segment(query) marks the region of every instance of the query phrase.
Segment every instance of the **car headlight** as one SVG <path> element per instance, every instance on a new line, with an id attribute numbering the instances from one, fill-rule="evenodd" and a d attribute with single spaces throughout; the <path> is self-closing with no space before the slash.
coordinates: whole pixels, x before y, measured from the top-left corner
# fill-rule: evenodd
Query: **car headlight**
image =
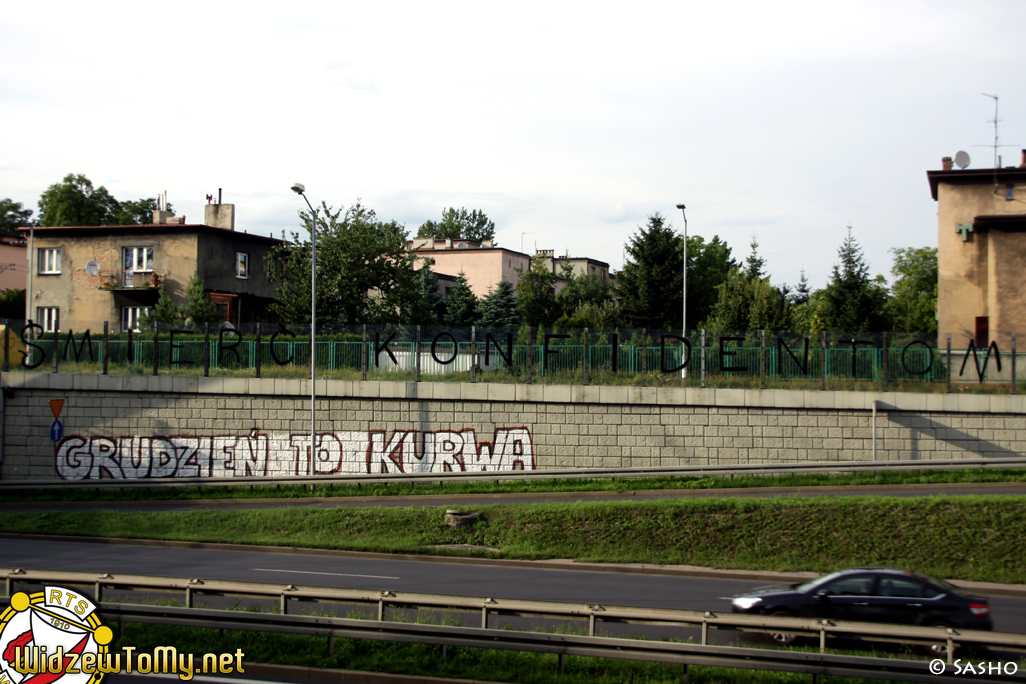
<path id="1" fill-rule="evenodd" d="M 761 598 L 745 597 L 740 598 L 736 598 L 732 600 L 733 605 L 741 609 L 746 611 L 750 609 L 761 601 Z"/>

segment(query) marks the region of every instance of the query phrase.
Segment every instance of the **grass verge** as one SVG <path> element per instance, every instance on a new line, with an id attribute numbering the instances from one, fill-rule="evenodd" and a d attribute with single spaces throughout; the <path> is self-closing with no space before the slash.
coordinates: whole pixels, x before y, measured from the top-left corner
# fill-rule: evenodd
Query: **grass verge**
<path id="1" fill-rule="evenodd" d="M 863 472 L 852 474 L 745 475 L 733 476 L 606 478 L 560 479 L 462 482 L 458 480 L 418 483 L 408 481 L 344 485 L 290 486 L 208 486 L 192 488 L 97 490 L 52 488 L 37 490 L 13 490 L 0 492 L 0 502 L 124 501 L 335 497 L 404 496 L 475 494 L 528 493 L 684 489 L 889 485 L 1009 482 L 1026 482 L 1026 469 L 977 469 L 934 471 Z"/>
<path id="2" fill-rule="evenodd" d="M 1009 583 L 1026 583 L 1026 567 L 1019 561 L 1026 537 L 1026 496 L 937 496 L 912 498 L 887 497 L 660 500 L 653 501 L 475 506 L 483 517 L 471 527 L 447 528 L 441 508 L 286 508 L 240 511 L 129 512 L 118 511 L 46 512 L 0 512 L 0 529 L 10 532 L 232 543 L 394 553 L 536 559 L 563 558 L 589 562 L 683 564 L 724 568 L 821 572 L 861 565 L 906 567 L 948 578 Z M 429 548 L 446 543 L 496 548 L 500 551 Z"/>

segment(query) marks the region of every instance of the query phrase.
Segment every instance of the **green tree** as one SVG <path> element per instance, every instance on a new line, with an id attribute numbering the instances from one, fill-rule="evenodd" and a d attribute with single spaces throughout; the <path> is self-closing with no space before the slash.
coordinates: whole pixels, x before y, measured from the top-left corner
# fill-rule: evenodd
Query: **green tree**
<path id="1" fill-rule="evenodd" d="M 5 233 L 15 233 L 17 228 L 33 224 L 32 218 L 33 210 L 24 208 L 20 202 L 16 202 L 8 198 L 0 199 L 0 232 Z"/>
<path id="2" fill-rule="evenodd" d="M 532 260 L 529 270 L 515 268 L 520 278 L 516 286 L 517 298 L 517 306 L 523 321 L 530 326 L 550 325 L 559 318 L 562 312 L 555 295 L 555 285 L 558 279 L 557 275 L 548 269 L 544 259 L 536 255 Z"/>
<path id="3" fill-rule="evenodd" d="M 468 212 L 465 207 L 458 209 L 449 207 L 443 210 L 441 221 L 437 222 L 430 220 L 421 225 L 417 233 L 417 238 L 454 239 L 465 239 L 478 242 L 491 241 L 496 244 L 494 239 L 495 225 L 484 212 L 477 210 Z"/>
<path id="4" fill-rule="evenodd" d="M 751 244 L 751 252 L 743 267 L 732 267 L 725 281 L 719 286 L 717 302 L 712 308 L 711 317 L 703 326 L 711 329 L 726 331 L 785 330 L 790 327 L 792 306 L 788 300 L 786 286 L 778 289 L 772 285 L 769 278 L 762 276 L 765 262 L 758 252 L 758 241 L 753 237 Z"/>
<path id="5" fill-rule="evenodd" d="M 114 220 L 116 225 L 145 225 L 153 223 L 153 214 L 157 207 L 157 198 L 146 198 L 133 201 L 131 200 L 120 202 L 120 208 Z M 173 213 L 172 205 L 168 203 L 166 211 Z"/>
<path id="6" fill-rule="evenodd" d="M 478 310 L 479 302 L 468 284 L 465 274 L 461 271 L 457 276 L 455 284 L 450 288 L 446 302 L 446 311 L 444 319 L 446 324 L 457 326 L 468 326 L 476 324 L 478 317 Z"/>
<path id="7" fill-rule="evenodd" d="M 481 301 L 479 309 L 479 325 L 486 327 L 510 327 L 516 325 L 519 320 L 516 295 L 513 285 L 504 279 L 489 289 L 487 294 Z"/>
<path id="8" fill-rule="evenodd" d="M 144 332 L 154 323 L 163 324 L 178 327 L 184 323 L 185 315 L 180 307 L 173 303 L 164 286 L 160 286 L 157 303 L 146 315 L 140 318 L 139 324 Z"/>
<path id="9" fill-rule="evenodd" d="M 25 303 L 26 291 L 23 289 L 8 289 L 0 292 L 0 318 L 19 320 L 25 318 Z"/>
<path id="10" fill-rule="evenodd" d="M 442 321 L 445 314 L 445 302 L 439 290 L 437 275 L 429 267 L 433 261 L 429 260 L 417 273 L 416 281 L 418 295 L 412 309 L 410 321 L 414 324 L 427 325 L 435 325 Z"/>
<path id="11" fill-rule="evenodd" d="M 575 275 L 571 269 L 566 269 L 563 274 L 566 284 L 556 297 L 564 316 L 571 315 L 584 305 L 591 304 L 600 306 L 612 299 L 612 292 L 610 282 L 599 277 L 598 273 L 589 273 L 582 275 Z"/>
<path id="12" fill-rule="evenodd" d="M 866 262 L 860 246 L 852 234 L 852 228 L 848 225 L 848 235 L 837 252 L 841 262 L 834 266 L 831 279 L 825 290 L 822 312 L 823 322 L 826 330 L 846 333 L 861 332 L 873 332 L 886 330 L 888 322 L 886 285 L 881 278 L 871 279 L 869 266 Z"/>
<path id="13" fill-rule="evenodd" d="M 928 247 L 910 248 L 895 248 L 890 250 L 894 255 L 894 261 L 891 272 L 895 279 L 888 304 L 888 308 L 895 332 L 936 332 L 938 328 L 936 313 L 938 286 L 938 249 Z"/>
<path id="14" fill-rule="evenodd" d="M 617 291 L 621 298 L 621 307 L 626 325 L 639 328 L 660 329 L 671 329 L 681 323 L 683 287 L 683 258 L 682 239 L 667 223 L 665 218 L 658 212 L 648 217 L 648 225 L 639 228 L 626 245 L 628 260 L 618 277 Z"/>
<path id="15" fill-rule="evenodd" d="M 719 287 L 725 282 L 730 271 L 737 263 L 731 256 L 731 248 L 716 235 L 707 244 L 701 236 L 688 236 L 687 288 L 687 318 L 690 326 L 696 326 L 709 317 L 717 300 Z"/>
<path id="16" fill-rule="evenodd" d="M 69 174 L 59 183 L 51 185 L 41 196 L 39 201 L 40 215 L 39 223 L 43 226 L 94 226 L 115 224 L 120 210 L 120 203 L 102 186 L 95 188 L 86 176 L 82 175 Z"/>
<path id="17" fill-rule="evenodd" d="M 183 311 L 183 317 L 193 325 L 216 322 L 221 319 L 221 315 L 205 291 L 203 281 L 196 272 L 191 278 L 186 289 L 187 302 Z"/>
<path id="18" fill-rule="evenodd" d="M 318 213 L 317 232 L 317 319 L 325 323 L 396 323 L 410 320 L 418 298 L 419 290 L 414 265 L 417 257 L 406 248 L 407 234 L 403 226 L 395 222 L 378 222 L 375 212 L 358 202 L 349 207 L 336 210 L 324 203 Z M 291 243 L 276 247 L 269 256 L 268 273 L 277 288 L 277 300 L 269 308 L 288 322 L 308 321 L 310 317 L 310 243 L 293 233 Z M 308 233 L 312 222 L 310 213 L 304 211 L 299 214 Z"/>

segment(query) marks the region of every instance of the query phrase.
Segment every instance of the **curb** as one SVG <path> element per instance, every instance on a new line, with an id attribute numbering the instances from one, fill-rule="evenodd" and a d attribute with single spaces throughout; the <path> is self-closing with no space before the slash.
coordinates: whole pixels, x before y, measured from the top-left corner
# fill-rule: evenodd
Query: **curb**
<path id="1" fill-rule="evenodd" d="M 581 563 L 568 559 L 546 560 L 540 561 L 419 554 L 394 554 L 294 547 L 282 547 L 219 543 L 75 536 L 13 533 L 0 533 L 0 539 L 13 539 L 72 542 L 210 550 L 328 556 L 380 560 L 405 560 L 409 561 L 572 571 L 691 577 L 762 581 L 779 583 L 798 582 L 818 577 L 822 573 L 806 572 L 785 572 L 710 568 L 683 565 L 667 566 L 644 564 L 619 564 Z M 983 594 L 1019 597 L 1026 597 L 1026 585 L 1004 584 L 959 580 L 950 582 L 959 587 Z"/>

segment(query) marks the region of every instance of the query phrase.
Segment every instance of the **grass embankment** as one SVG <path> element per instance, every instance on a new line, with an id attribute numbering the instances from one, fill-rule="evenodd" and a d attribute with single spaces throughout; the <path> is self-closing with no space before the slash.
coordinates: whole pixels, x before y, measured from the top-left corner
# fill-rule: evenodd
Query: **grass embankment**
<path id="1" fill-rule="evenodd" d="M 54 488 L 0 492 L 0 501 L 22 502 L 184 500 L 278 498 L 397 496 L 424 496 L 429 495 L 576 492 L 597 491 L 688 490 L 735 488 L 893 485 L 1004 482 L 1026 482 L 1026 469 L 977 469 L 938 471 L 887 471 L 846 474 L 750 475 L 728 476 L 615 478 L 473 481 L 450 480 L 420 483 L 405 481 L 344 485 L 291 486 L 274 485 L 248 487 L 242 486 L 207 486 L 191 488 L 100 490 Z"/>
<path id="2" fill-rule="evenodd" d="M 56 512 L 0 512 L 0 529 L 9 532 L 234 543 L 412 554 L 438 553 L 523 559 L 565 558 L 591 562 L 681 564 L 727 568 L 823 572 L 857 565 L 881 565 L 911 568 L 949 578 L 1026 584 L 1026 568 L 1021 561 L 1026 538 L 1026 496 L 962 496 L 956 497 L 889 498 L 885 497 L 663 500 L 658 501 L 474 506 L 484 518 L 468 528 L 450 529 L 445 524 L 442 508 L 290 508 L 244 511 L 130 512 L 112 511 Z M 500 549 L 436 549 L 436 545 L 463 544 Z"/>
<path id="3" fill-rule="evenodd" d="M 558 675 L 557 655 L 457 647 L 448 648 L 446 662 L 440 662 L 440 647 L 432 645 L 395 643 L 364 640 L 336 639 L 333 655 L 328 655 L 324 638 L 278 634 L 231 631 L 222 639 L 215 630 L 193 628 L 126 624 L 125 635 L 112 646 L 117 651 L 123 645 L 137 647 L 140 652 L 152 652 L 156 646 L 175 645 L 179 652 L 192 652 L 198 664 L 203 653 L 233 653 L 240 648 L 249 662 L 475 680 L 532 684 L 660 684 L 682 682 L 683 668 L 679 665 L 573 656 L 565 656 L 565 674 Z M 694 666 L 690 670 L 689 681 L 701 684 L 808 684 L 809 675 Z M 822 684 L 869 684 L 871 680 L 821 676 Z"/>

